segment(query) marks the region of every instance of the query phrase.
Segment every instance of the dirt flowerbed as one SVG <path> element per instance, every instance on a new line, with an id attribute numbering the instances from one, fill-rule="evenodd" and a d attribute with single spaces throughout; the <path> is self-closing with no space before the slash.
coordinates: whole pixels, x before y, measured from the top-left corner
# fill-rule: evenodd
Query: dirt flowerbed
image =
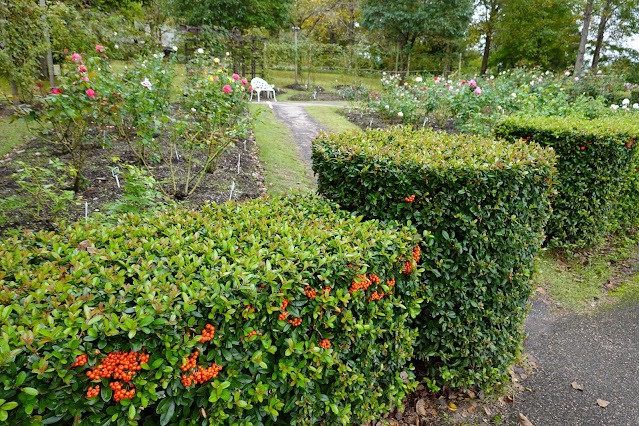
<path id="1" fill-rule="evenodd" d="M 240 140 L 228 146 L 220 157 L 217 167 L 213 173 L 206 173 L 200 185 L 193 194 L 181 201 L 185 206 L 195 208 L 208 202 L 222 203 L 229 200 L 240 201 L 259 197 L 265 194 L 262 171 L 258 159 L 258 149 L 251 131 L 248 137 Z M 108 205 L 122 200 L 127 179 L 121 173 L 124 165 L 129 164 L 136 165 L 136 158 L 124 141 L 111 141 L 109 148 L 103 148 L 101 144 L 95 143 L 90 149 L 86 166 L 83 175 L 87 180 L 87 186 L 75 195 L 62 216 L 69 222 L 84 218 L 86 201 L 89 215 L 96 212 L 108 213 Z M 17 147 L 0 158 L 0 201 L 15 195 L 24 195 L 13 176 L 20 168 L 18 161 L 22 161 L 28 165 L 46 167 L 52 159 L 59 159 L 67 164 L 71 157 L 56 147 L 38 139 L 33 139 L 27 144 Z M 35 218 L 20 208 L 12 210 L 6 206 L 0 214 L 0 236 L 10 229 L 21 228 L 36 229 L 46 229 L 51 226 Z M 170 177 L 170 168 L 165 164 L 156 164 L 157 180 L 166 184 Z M 172 162 L 176 169 L 185 161 L 183 152 L 179 159 L 173 157 Z M 120 188 L 113 174 L 114 167 L 118 167 Z"/>
<path id="2" fill-rule="evenodd" d="M 399 117 L 389 118 L 383 116 L 376 111 L 360 109 L 345 109 L 339 113 L 342 113 L 350 121 L 359 127 L 364 130 L 368 128 L 374 129 L 383 128 L 387 128 L 395 125 L 404 124 Z M 435 130 L 444 131 L 448 133 L 458 133 L 458 132 L 454 125 L 453 120 L 448 120 L 444 123 L 440 123 L 431 116 L 425 125 Z M 423 123 L 419 123 L 418 128 L 421 128 Z"/>

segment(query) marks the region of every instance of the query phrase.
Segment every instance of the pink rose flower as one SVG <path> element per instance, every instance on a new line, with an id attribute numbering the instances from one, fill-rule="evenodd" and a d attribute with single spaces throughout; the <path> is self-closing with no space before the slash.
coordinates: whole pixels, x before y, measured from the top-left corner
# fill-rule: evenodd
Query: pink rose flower
<path id="1" fill-rule="evenodd" d="M 79 73 L 86 73 L 88 70 L 86 66 L 84 65 L 79 65 L 77 70 L 78 70 Z"/>
<path id="2" fill-rule="evenodd" d="M 219 81 L 219 77 L 217 76 L 213 76 L 214 81 Z"/>
<path id="3" fill-rule="evenodd" d="M 482 90 L 478 87 L 477 86 L 475 90 L 474 91 L 474 92 L 476 95 L 480 95 L 482 94 Z"/>
<path id="4" fill-rule="evenodd" d="M 89 81 L 89 78 L 85 76 L 80 79 L 83 81 Z"/>
<path id="5" fill-rule="evenodd" d="M 82 58 L 80 54 L 75 53 L 71 55 L 71 59 L 73 62 L 77 62 L 82 60 Z"/>
<path id="6" fill-rule="evenodd" d="M 226 85 L 223 87 L 223 91 L 226 93 L 231 93 L 232 91 L 232 89 L 230 85 Z"/>
<path id="7" fill-rule="evenodd" d="M 243 79 L 242 78 L 241 83 L 246 86 L 248 83 L 249 82 L 245 79 Z"/>
<path id="8" fill-rule="evenodd" d="M 252 86 L 249 86 L 248 89 L 250 91 L 254 90 L 253 89 Z"/>
<path id="9" fill-rule="evenodd" d="M 476 88 L 477 84 L 475 80 L 473 79 L 472 79 L 468 82 L 470 86 L 474 88 L 475 86 Z"/>
<path id="10" fill-rule="evenodd" d="M 104 47 L 100 45 L 96 45 L 95 48 L 97 52 L 103 52 L 105 48 Z"/>
<path id="11" fill-rule="evenodd" d="M 54 88 L 51 90 L 51 94 L 61 94 L 63 93 L 62 89 L 57 88 Z"/>
<path id="12" fill-rule="evenodd" d="M 240 80 L 240 76 L 239 75 L 234 73 L 233 75 L 232 73 L 232 78 L 237 81 Z"/>
<path id="13" fill-rule="evenodd" d="M 43 86 L 44 85 L 40 82 L 38 81 L 35 83 L 37 87 L 42 88 Z"/>
<path id="14" fill-rule="evenodd" d="M 88 96 L 93 99 L 95 98 L 95 91 L 92 89 L 87 89 L 86 92 L 87 96 Z"/>

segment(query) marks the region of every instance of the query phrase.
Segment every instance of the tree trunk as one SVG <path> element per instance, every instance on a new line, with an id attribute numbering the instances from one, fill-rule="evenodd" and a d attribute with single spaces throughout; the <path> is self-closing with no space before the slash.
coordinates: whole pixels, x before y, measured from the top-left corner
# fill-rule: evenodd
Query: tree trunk
<path id="1" fill-rule="evenodd" d="M 612 7 L 611 0 L 607 0 L 604 6 L 602 11 L 598 29 L 596 44 L 591 67 L 595 70 L 598 66 L 605 31 L 608 20 L 610 16 L 610 12 Z"/>
<path id="2" fill-rule="evenodd" d="M 399 70 L 399 66 L 400 48 L 400 43 L 398 40 L 396 50 L 395 73 L 397 73 Z"/>
<path id="3" fill-rule="evenodd" d="M 576 59 L 574 73 L 576 75 L 580 75 L 583 67 L 586 43 L 587 41 L 593 6 L 594 0 L 588 0 L 587 3 L 583 21 L 583 29 L 582 27 L 580 42 Z"/>
<path id="4" fill-rule="evenodd" d="M 312 54 L 312 45 L 310 37 L 309 38 L 308 57 L 308 61 L 307 80 L 307 87 L 309 87 L 310 89 L 311 83 L 311 74 Z"/>
<path id="5" fill-rule="evenodd" d="M 14 103 L 15 105 L 19 105 L 20 101 L 19 96 L 19 92 L 17 83 L 13 80 L 10 80 L 11 92 L 14 99 Z"/>
<path id="6" fill-rule="evenodd" d="M 491 9 L 487 24 L 485 37 L 486 37 L 480 73 L 480 75 L 484 75 L 486 72 L 489 58 L 493 35 L 494 27 L 494 23 L 497 17 L 499 6 L 496 0 L 492 2 Z"/>

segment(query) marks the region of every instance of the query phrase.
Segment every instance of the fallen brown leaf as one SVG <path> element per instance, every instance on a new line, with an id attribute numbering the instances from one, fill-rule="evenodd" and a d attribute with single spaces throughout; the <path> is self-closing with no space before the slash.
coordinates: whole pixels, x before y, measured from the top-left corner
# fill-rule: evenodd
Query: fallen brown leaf
<path id="1" fill-rule="evenodd" d="M 451 411 L 456 411 L 457 409 L 457 405 L 452 402 L 450 402 L 449 401 L 448 406 Z"/>
<path id="2" fill-rule="evenodd" d="M 597 399 L 596 403 L 600 406 L 600 407 L 605 408 L 610 404 L 610 402 L 602 399 Z"/>
<path id="3" fill-rule="evenodd" d="M 416 413 L 420 416 L 426 417 L 427 416 L 426 407 L 426 403 L 425 399 L 422 398 L 417 401 L 415 408 Z"/>
<path id="4" fill-rule="evenodd" d="M 539 293 L 544 295 L 546 294 L 546 290 L 540 287 L 538 287 L 537 286 L 536 291 Z"/>
<path id="5" fill-rule="evenodd" d="M 87 240 L 84 240 L 78 244 L 77 248 L 81 250 L 87 250 L 87 248 L 92 246 L 92 245 L 91 241 Z"/>
<path id="6" fill-rule="evenodd" d="M 526 416 L 521 413 L 519 413 L 519 422 L 521 426 L 534 426 L 529 420 Z"/>
<path id="7" fill-rule="evenodd" d="M 571 384 L 572 388 L 576 390 L 583 391 L 583 387 L 576 382 L 572 382 Z"/>

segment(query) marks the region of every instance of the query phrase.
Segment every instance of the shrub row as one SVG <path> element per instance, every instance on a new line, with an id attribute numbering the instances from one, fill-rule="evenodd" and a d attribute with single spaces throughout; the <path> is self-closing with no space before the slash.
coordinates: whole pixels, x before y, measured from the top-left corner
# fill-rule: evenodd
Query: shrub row
<path id="1" fill-rule="evenodd" d="M 636 148 L 635 140 L 639 137 L 639 120 L 627 114 L 612 117 L 588 120 L 571 117 L 512 116 L 506 118 L 495 126 L 495 135 L 513 141 L 522 140 L 535 142 L 543 146 L 552 147 L 558 155 L 558 196 L 553 202 L 553 212 L 546 229 L 549 239 L 549 245 L 555 247 L 578 248 L 598 244 L 613 227 L 620 191 L 631 172 L 633 152 Z"/>
<path id="2" fill-rule="evenodd" d="M 313 168 L 317 175 L 319 191 L 345 208 L 368 217 L 415 225 L 424 238 L 421 261 L 422 272 L 421 298 L 425 298 L 420 316 L 415 320 L 419 331 L 416 354 L 427 363 L 430 387 L 435 389 L 445 382 L 457 388 L 483 384 L 487 388 L 503 379 L 522 342 L 522 325 L 531 291 L 530 279 L 534 259 L 543 240 L 543 228 L 550 211 L 551 182 L 554 175 L 554 155 L 551 150 L 520 142 L 510 144 L 477 137 L 420 131 L 414 132 L 405 126 L 390 129 L 334 135 L 322 134 L 313 143 Z"/>
<path id="3" fill-rule="evenodd" d="M 122 217 L 116 225 L 76 224 L 59 233 L 31 233 L 0 242 L 1 333 L 0 342 L 0 411 L 4 421 L 11 414 L 12 424 L 38 423 L 126 424 L 130 423 L 173 424 L 306 424 L 310 423 L 341 424 L 367 421 L 397 404 L 416 385 L 410 364 L 416 331 L 408 327 L 408 317 L 419 312 L 417 269 L 414 257 L 417 240 L 411 228 L 384 229 L 376 222 L 365 222 L 315 197 L 285 197 L 220 206 L 212 205 L 197 211 L 175 209 L 147 219 L 132 215 Z"/>

